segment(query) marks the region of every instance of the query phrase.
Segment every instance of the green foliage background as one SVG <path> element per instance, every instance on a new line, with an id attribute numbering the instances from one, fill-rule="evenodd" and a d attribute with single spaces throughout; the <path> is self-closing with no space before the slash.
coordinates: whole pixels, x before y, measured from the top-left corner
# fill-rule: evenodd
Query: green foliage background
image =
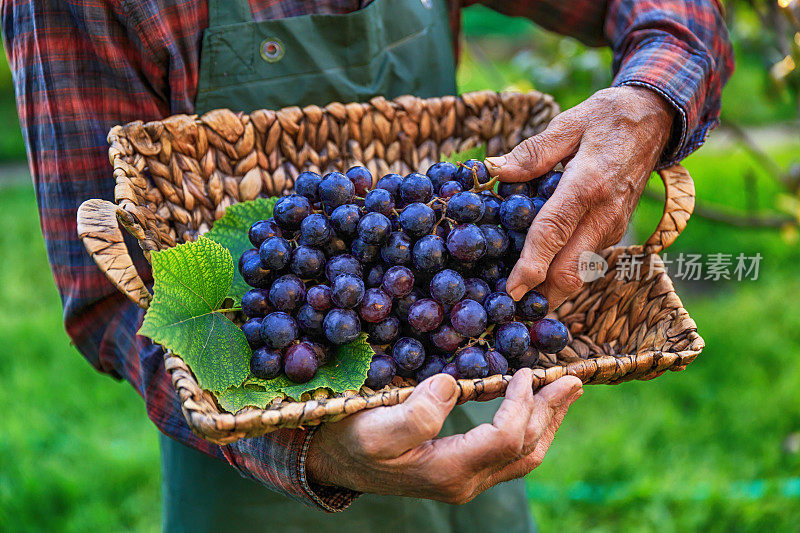
<path id="1" fill-rule="evenodd" d="M 800 495 L 796 481 L 800 476 L 800 456 L 794 443 L 800 438 L 800 283 L 797 273 L 800 251 L 773 231 L 736 229 L 695 218 L 670 252 L 763 254 L 759 281 L 682 284 L 677 288 L 709 347 L 685 372 L 668 374 L 652 382 L 590 387 L 568 416 L 545 463 L 528 478 L 530 504 L 542 531 L 796 531 L 800 520 Z M 0 167 L 0 334 L 5 352 L 0 359 L 0 529 L 7 531 L 156 531 L 159 527 L 159 476 L 157 435 L 140 398 L 131 387 L 96 373 L 70 344 L 62 326 L 60 303 L 47 265 L 32 187 L 7 182 Z M 482 8 L 472 8 L 464 25 L 485 52 L 510 58 L 494 65 L 510 85 L 522 83 L 520 51 L 536 46 L 543 61 L 568 62 L 582 50 L 575 42 L 545 36 L 523 21 L 487 16 Z M 712 143 L 684 163 L 696 180 L 698 197 L 742 210 L 746 205 L 742 175 L 754 171 L 759 188 L 758 207 L 772 207 L 778 189 L 771 177 L 738 148 Z M 771 124 L 796 119 L 792 100 L 768 90 L 763 73 L 768 62 L 736 35 L 739 54 L 737 72 L 725 92 L 724 112 L 748 124 Z M 10 77 L 2 64 L 0 80 L 0 163 L 24 156 L 16 127 Z M 565 108 L 586 97 L 603 79 L 595 79 L 592 68 L 572 68 L 552 90 Z M 463 89 L 497 88 L 497 74 L 485 71 L 468 48 L 458 77 Z M 659 202 L 644 199 L 633 220 L 640 240 L 654 227 L 661 209 Z M 779 139 L 766 148 L 783 164 L 798 156 L 800 143 L 796 137 Z M 590 61 L 608 61 L 607 51 Z"/>

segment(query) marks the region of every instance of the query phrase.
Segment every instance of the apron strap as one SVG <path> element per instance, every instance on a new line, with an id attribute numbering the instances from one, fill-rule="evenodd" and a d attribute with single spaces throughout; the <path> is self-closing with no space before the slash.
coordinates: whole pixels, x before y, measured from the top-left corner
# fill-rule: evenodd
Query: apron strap
<path id="1" fill-rule="evenodd" d="M 252 22 L 253 19 L 248 0 L 208 0 L 209 8 L 209 28 L 234 24 Z"/>

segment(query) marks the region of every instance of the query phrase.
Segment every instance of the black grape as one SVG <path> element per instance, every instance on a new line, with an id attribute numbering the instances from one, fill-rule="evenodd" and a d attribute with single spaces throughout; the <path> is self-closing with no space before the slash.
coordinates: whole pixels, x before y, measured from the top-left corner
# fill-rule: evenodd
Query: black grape
<path id="1" fill-rule="evenodd" d="M 448 254 L 444 238 L 437 235 L 426 235 L 420 239 L 413 245 L 412 254 L 413 264 L 417 271 L 433 273 L 442 270 L 446 265 Z"/>
<path id="2" fill-rule="evenodd" d="M 264 346 L 254 350 L 250 362 L 251 373 L 256 377 L 262 379 L 271 379 L 277 377 L 283 370 L 283 358 L 280 351 Z"/>
<path id="3" fill-rule="evenodd" d="M 351 204 L 345 204 L 334 209 L 330 217 L 331 224 L 337 235 L 343 238 L 352 238 L 356 235 L 357 229 L 361 216 L 361 210 L 357 205 Z"/>
<path id="4" fill-rule="evenodd" d="M 324 331 L 326 338 L 332 343 L 337 345 L 346 344 L 355 340 L 361 332 L 361 328 L 358 316 L 352 309 L 339 309 L 337 308 L 330 311 L 326 316 L 323 323 Z"/>
<path id="5" fill-rule="evenodd" d="M 295 180 L 295 192 L 300 195 L 304 196 L 314 203 L 319 201 L 318 187 L 323 178 L 315 172 L 305 171 L 299 174 Z"/>
<path id="6" fill-rule="evenodd" d="M 368 333 L 372 342 L 376 344 L 386 344 L 391 342 L 399 336 L 400 330 L 400 322 L 398 318 L 390 316 L 382 321 L 374 324 L 369 324 L 368 329 Z"/>
<path id="7" fill-rule="evenodd" d="M 330 259 L 326 265 L 326 276 L 329 281 L 331 281 L 341 274 L 350 274 L 358 277 L 362 277 L 362 267 L 356 258 L 348 254 L 343 254 Z"/>
<path id="8" fill-rule="evenodd" d="M 241 328 L 249 345 L 252 349 L 258 348 L 259 346 L 263 345 L 263 341 L 260 336 L 261 318 L 251 318 L 244 323 Z"/>
<path id="9" fill-rule="evenodd" d="M 380 389 L 391 383 L 396 373 L 396 365 L 393 359 L 383 354 L 377 354 L 373 356 L 367 375 L 365 385 L 375 390 Z"/>
<path id="10" fill-rule="evenodd" d="M 302 221 L 300 228 L 301 235 L 304 243 L 311 246 L 322 246 L 332 237 L 333 230 L 329 221 L 324 215 L 315 213 L 309 216 Z"/>
<path id="11" fill-rule="evenodd" d="M 273 217 L 278 226 L 282 229 L 289 230 L 298 230 L 303 220 L 311 214 L 311 205 L 308 198 L 297 194 L 293 194 L 279 200 L 275 205 L 273 209 Z"/>
<path id="12" fill-rule="evenodd" d="M 366 194 L 365 201 L 365 210 L 368 212 L 375 212 L 380 213 L 388 217 L 392 215 L 395 207 L 395 202 L 393 197 L 390 192 L 384 189 L 375 189 Z"/>
<path id="13" fill-rule="evenodd" d="M 342 308 L 352 308 L 357 306 L 363 299 L 365 292 L 365 287 L 362 278 L 349 274 L 343 274 L 336 277 L 333 282 L 331 288 L 332 301 L 335 306 Z"/>
<path id="14" fill-rule="evenodd" d="M 429 233 L 432 229 L 436 221 L 435 213 L 431 208 L 423 203 L 411 203 L 402 210 L 399 216 L 399 222 L 401 227 L 407 234 L 413 238 L 418 238 Z"/>
<path id="15" fill-rule="evenodd" d="M 372 187 L 373 177 L 369 170 L 362 166 L 351 167 L 346 173 L 346 176 L 350 179 L 354 186 L 356 195 L 363 197 L 370 188 Z"/>
<path id="16" fill-rule="evenodd" d="M 402 266 L 393 266 L 386 271 L 382 284 L 383 290 L 393 297 L 397 298 L 401 298 L 410 294 L 414 286 L 415 277 L 409 268 Z"/>
<path id="17" fill-rule="evenodd" d="M 324 176 L 318 187 L 319 195 L 321 201 L 327 213 L 331 213 L 339 206 L 352 203 L 356 194 L 355 186 L 349 178 L 340 172 L 332 172 Z"/>
<path id="18" fill-rule="evenodd" d="M 536 214 L 535 208 L 530 198 L 520 195 L 513 195 L 503 201 L 500 210 L 500 222 L 506 229 L 521 232 L 526 232 L 530 226 Z"/>
<path id="19" fill-rule="evenodd" d="M 268 296 L 269 292 L 265 289 L 252 289 L 243 295 L 241 302 L 242 311 L 248 318 L 258 317 L 262 317 L 272 311 L 272 307 L 269 303 Z"/>
<path id="20" fill-rule="evenodd" d="M 480 348 L 476 346 L 472 346 L 463 349 L 457 353 L 454 359 L 455 366 L 458 373 L 461 377 L 467 379 L 482 378 L 488 376 L 489 370 L 489 364 L 486 358 L 484 351 Z"/>
<path id="21" fill-rule="evenodd" d="M 464 298 L 473 300 L 477 302 L 482 303 L 487 296 L 492 292 L 488 284 L 484 281 L 478 278 L 467 278 L 465 281 L 465 291 Z"/>
<path id="22" fill-rule="evenodd" d="M 324 253 L 320 250 L 306 245 L 301 245 L 292 253 L 292 257 L 290 263 L 290 270 L 297 276 L 304 279 L 321 275 L 324 270 L 326 261 Z"/>
<path id="23" fill-rule="evenodd" d="M 392 173 L 384 176 L 378 181 L 375 188 L 386 190 L 391 194 L 393 198 L 397 199 L 400 191 L 400 185 L 404 179 L 401 175 Z"/>
<path id="24" fill-rule="evenodd" d="M 248 233 L 249 241 L 257 248 L 267 239 L 274 236 L 281 236 L 281 231 L 275 222 L 271 217 L 270 219 L 258 221 L 251 226 Z"/>
<path id="25" fill-rule="evenodd" d="M 444 312 L 440 303 L 432 299 L 424 298 L 413 303 L 410 307 L 408 313 L 408 321 L 411 326 L 418 331 L 422 332 L 426 332 L 434 330 L 441 324 L 444 317 Z"/>
<path id="26" fill-rule="evenodd" d="M 291 346 L 286 352 L 284 363 L 284 370 L 288 378 L 297 383 L 304 383 L 310 381 L 316 373 L 319 365 L 319 361 L 316 353 L 312 347 L 307 343 L 302 342 Z"/>
<path id="27" fill-rule="evenodd" d="M 266 345 L 275 349 L 283 349 L 297 339 L 299 331 L 296 321 L 287 313 L 278 311 L 271 313 L 262 319 L 260 332 L 262 339 Z"/>
<path id="28" fill-rule="evenodd" d="M 251 257 L 245 261 L 240 272 L 245 282 L 252 287 L 261 288 L 269 288 L 270 283 L 273 278 L 272 272 L 262 264 L 260 257 L 256 256 Z"/>
<path id="29" fill-rule="evenodd" d="M 530 330 L 530 334 L 533 344 L 540 350 L 546 353 L 556 353 L 564 348 L 567 344 L 569 340 L 569 332 L 564 324 L 557 320 L 545 318 L 533 323 Z"/>
<path id="30" fill-rule="evenodd" d="M 267 268 L 278 271 L 283 269 L 288 265 L 291 258 L 292 250 L 291 244 L 285 239 L 281 237 L 276 236 L 267 239 L 262 243 L 259 249 L 259 256 L 263 265 Z"/>
<path id="31" fill-rule="evenodd" d="M 291 274 L 287 274 L 277 279 L 272 285 L 270 289 L 269 296 L 270 302 L 275 309 L 281 311 L 290 312 L 299 307 L 304 301 L 306 296 L 304 283 L 297 277 Z"/>
<path id="32" fill-rule="evenodd" d="M 473 262 L 479 259 L 484 255 L 486 248 L 486 241 L 484 236 L 480 229 L 475 224 L 461 224 L 452 229 L 448 235 L 447 240 L 447 248 L 450 254 L 460 261 L 467 262 Z"/>
<path id="33" fill-rule="evenodd" d="M 546 175 L 539 184 L 537 192 L 537 196 L 547 199 L 551 197 L 555 191 L 559 183 L 563 173 L 558 171 L 553 171 Z"/>
<path id="34" fill-rule="evenodd" d="M 517 305 L 517 311 L 523 320 L 533 321 L 537 321 L 545 317 L 549 309 L 549 305 L 547 299 L 540 293 L 535 290 L 530 290 L 522 297 Z"/>
<path id="35" fill-rule="evenodd" d="M 403 337 L 396 342 L 393 348 L 392 357 L 398 367 L 404 370 L 412 372 L 418 369 L 424 362 L 426 354 L 422 343 L 415 339 L 407 337 Z"/>
<path id="36" fill-rule="evenodd" d="M 463 300 L 454 306 L 450 313 L 450 321 L 456 331 L 464 336 L 473 337 L 479 336 L 486 328 L 488 320 L 487 315 L 483 307 L 478 303 L 473 300 Z"/>
<path id="37" fill-rule="evenodd" d="M 483 303 L 489 322 L 495 324 L 505 324 L 512 321 L 514 317 L 516 309 L 514 300 L 507 294 L 503 292 L 495 292 L 488 295 Z"/>
<path id="38" fill-rule="evenodd" d="M 425 175 L 417 173 L 411 173 L 405 177 L 400 185 L 400 198 L 405 205 L 419 202 L 424 204 L 430 201 L 433 195 L 433 186 L 431 180 Z"/>
<path id="39" fill-rule="evenodd" d="M 387 318 L 392 308 L 392 300 L 390 296 L 380 288 L 369 288 L 365 293 L 360 303 L 359 312 L 362 319 L 369 323 L 377 323 L 382 321 Z"/>
<path id="40" fill-rule="evenodd" d="M 428 378 L 440 373 L 441 373 L 447 361 L 441 356 L 437 355 L 433 355 L 426 360 L 422 367 L 419 368 L 416 373 L 415 378 L 417 382 L 421 382 Z"/>
<path id="41" fill-rule="evenodd" d="M 511 359 L 522 356 L 528 349 L 531 344 L 531 338 L 527 327 L 523 324 L 519 322 L 510 322 L 501 326 L 496 333 L 496 349 L 507 358 Z"/>
<path id="42" fill-rule="evenodd" d="M 387 216 L 377 212 L 371 212 L 364 216 L 358 223 L 357 232 L 359 239 L 370 245 L 382 245 L 389 237 L 392 232 L 392 226 Z"/>
<path id="43" fill-rule="evenodd" d="M 489 375 L 503 375 L 507 374 L 509 368 L 509 364 L 505 357 L 495 350 L 490 350 L 485 355 L 487 361 L 489 366 Z"/>
<path id="44" fill-rule="evenodd" d="M 448 202 L 447 211 L 448 216 L 459 223 L 470 223 L 479 221 L 483 216 L 485 207 L 483 201 L 479 195 L 469 191 L 465 191 L 453 195 Z"/>
<path id="45" fill-rule="evenodd" d="M 429 286 L 431 296 L 443 304 L 452 305 L 456 304 L 464 297 L 466 290 L 465 282 L 463 277 L 455 271 L 449 269 L 445 269 L 435 275 L 432 279 Z"/>

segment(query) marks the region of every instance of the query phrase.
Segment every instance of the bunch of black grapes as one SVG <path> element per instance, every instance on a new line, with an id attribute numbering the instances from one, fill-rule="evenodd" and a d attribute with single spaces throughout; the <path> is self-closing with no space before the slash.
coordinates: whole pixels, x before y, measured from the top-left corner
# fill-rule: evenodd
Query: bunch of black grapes
<path id="1" fill-rule="evenodd" d="M 333 355 L 336 347 L 353 341 L 365 330 L 377 352 L 371 363 L 366 384 L 375 390 L 386 386 L 397 375 L 419 381 L 442 371 L 458 378 L 480 378 L 538 364 L 540 352 L 555 353 L 567 345 L 569 334 L 562 322 L 546 318 L 549 302 L 539 293 L 531 290 L 517 303 L 505 292 L 506 277 L 519 257 L 529 225 L 557 186 L 562 173 L 554 171 L 530 182 L 494 184 L 481 161 L 471 160 L 459 165 L 443 162 L 432 165 L 426 174 L 385 174 L 372 189 L 373 177 L 365 167 L 353 167 L 345 173 L 332 172 L 324 176 L 303 171 L 296 179 L 295 193 L 276 202 L 272 218 L 254 223 L 248 234 L 254 248 L 242 254 L 238 267 L 245 281 L 254 288 L 243 297 L 242 308 L 249 320 L 241 326 L 253 350 L 251 369 L 255 376 L 269 380 L 283 373 L 294 382 L 308 382 Z"/>

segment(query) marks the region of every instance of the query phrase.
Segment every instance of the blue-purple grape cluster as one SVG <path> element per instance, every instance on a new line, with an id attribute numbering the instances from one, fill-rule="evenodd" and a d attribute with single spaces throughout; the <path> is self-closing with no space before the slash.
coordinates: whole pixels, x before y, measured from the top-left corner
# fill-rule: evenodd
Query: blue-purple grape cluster
<path id="1" fill-rule="evenodd" d="M 549 303 L 539 292 L 530 291 L 516 303 L 505 291 L 506 277 L 520 256 L 528 227 L 557 186 L 562 173 L 555 171 L 529 182 L 495 184 L 482 162 L 473 159 L 459 165 L 443 162 L 432 165 L 425 174 L 386 174 L 374 183 L 369 170 L 361 166 L 324 175 L 304 171 L 296 178 L 295 193 L 280 199 L 275 205 L 272 218 L 254 223 L 248 234 L 254 248 L 242 253 L 238 270 L 252 288 L 242 299 L 242 309 L 248 320 L 241 326 L 253 351 L 251 370 L 254 376 L 268 380 L 284 373 L 292 382 L 308 382 L 320 367 L 330 361 L 336 347 L 351 342 L 365 330 L 375 351 L 365 385 L 377 390 L 389 384 L 396 375 L 421 381 L 442 371 L 458 378 L 480 378 L 538 364 L 540 352 L 555 353 L 566 345 L 570 335 L 562 322 L 545 318 Z"/>

